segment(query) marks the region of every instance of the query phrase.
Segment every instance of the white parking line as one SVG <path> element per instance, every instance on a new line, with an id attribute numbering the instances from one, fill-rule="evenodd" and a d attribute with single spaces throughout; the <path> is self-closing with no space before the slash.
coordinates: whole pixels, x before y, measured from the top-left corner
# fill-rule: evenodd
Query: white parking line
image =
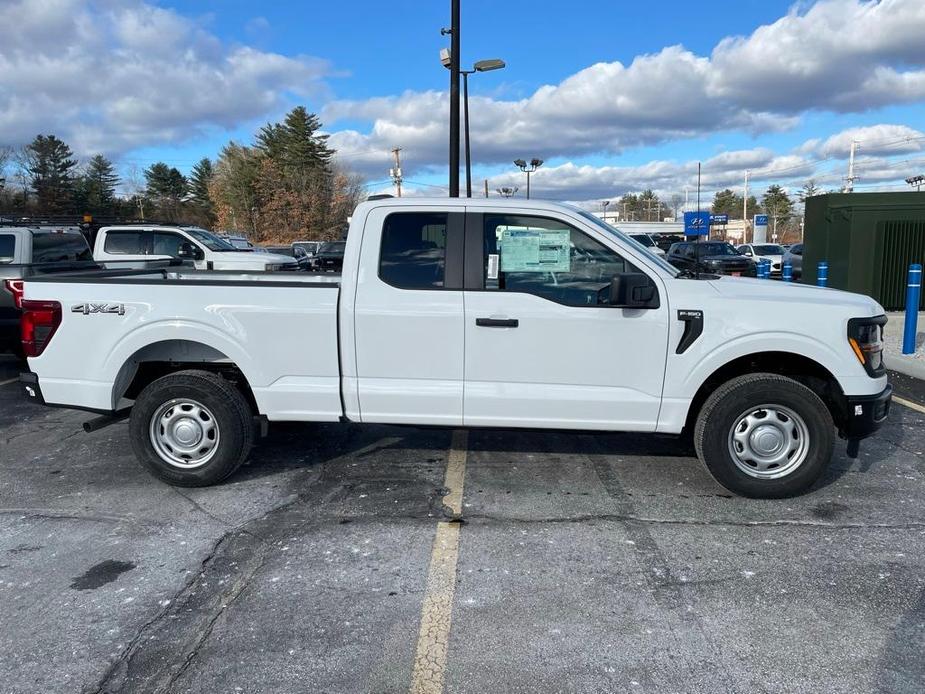
<path id="1" fill-rule="evenodd" d="M 14 383 L 19 381 L 19 380 L 18 376 L 14 378 L 2 381 L 0 381 L 0 386 L 2 386 Z"/>
<path id="2" fill-rule="evenodd" d="M 456 578 L 460 523 L 441 521 L 437 526 L 428 573 L 426 591 L 423 602 L 418 642 L 415 656 L 410 690 L 411 694 L 441 694 L 443 690 Z M 467 452 L 467 431 L 455 430 L 453 435 L 447 463 L 444 486 L 449 490 L 443 500 L 445 506 L 457 517 L 462 512 L 462 498 Z"/>
<path id="3" fill-rule="evenodd" d="M 919 412 L 925 414 L 925 407 L 916 403 L 894 395 L 892 400 L 904 406 Z"/>

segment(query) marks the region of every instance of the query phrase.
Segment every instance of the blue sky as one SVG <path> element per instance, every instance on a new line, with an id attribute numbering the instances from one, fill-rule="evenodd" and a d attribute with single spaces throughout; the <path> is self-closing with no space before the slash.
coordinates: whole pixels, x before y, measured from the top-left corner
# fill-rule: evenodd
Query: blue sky
<path id="1" fill-rule="evenodd" d="M 518 156 L 547 160 L 535 180 L 537 191 L 549 197 L 589 200 L 653 186 L 666 196 L 691 184 L 697 161 L 703 161 L 707 189 L 735 185 L 749 168 L 761 186 L 774 181 L 794 189 L 813 176 L 827 189 L 841 186 L 851 139 L 861 140 L 859 189 L 902 186 L 902 178 L 925 168 L 925 3 L 920 0 L 825 0 L 796 4 L 771 1 L 635 3 L 611 0 L 529 1 L 463 0 L 463 63 L 489 57 L 504 58 L 508 68 L 471 79 L 474 178 L 489 178 L 492 186 L 521 182 L 509 161 Z M 300 103 L 321 114 L 346 167 L 364 176 L 374 191 L 387 175 L 391 146 L 402 146 L 409 188 L 438 195 L 446 180 L 446 70 L 438 63 L 438 50 L 449 43 L 438 31 L 449 22 L 449 0 L 330 3 L 215 0 L 11 0 L 0 9 L 0 20 L 23 28 L 18 37 L 0 47 L 0 144 L 19 145 L 40 130 L 61 134 L 83 156 L 101 150 L 116 159 L 125 173 L 160 159 L 187 171 L 200 156 L 215 157 L 229 138 L 248 143 L 255 129 Z"/>

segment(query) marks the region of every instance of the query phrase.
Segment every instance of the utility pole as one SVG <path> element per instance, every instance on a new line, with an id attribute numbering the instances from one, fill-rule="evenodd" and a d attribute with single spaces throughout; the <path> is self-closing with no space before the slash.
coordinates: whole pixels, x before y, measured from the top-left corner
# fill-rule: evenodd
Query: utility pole
<path id="1" fill-rule="evenodd" d="M 743 193 L 743 243 L 748 243 L 748 225 L 747 212 L 748 190 L 749 170 L 745 170 L 745 175 Z"/>
<path id="2" fill-rule="evenodd" d="M 487 198 L 489 197 L 489 187 L 488 178 L 484 179 L 484 197 Z"/>
<path id="3" fill-rule="evenodd" d="M 855 174 L 855 155 L 860 143 L 856 140 L 852 140 L 849 158 L 849 163 L 848 174 L 846 178 L 846 183 L 843 192 L 848 193 L 853 192 L 854 182 L 858 178 Z"/>
<path id="4" fill-rule="evenodd" d="M 390 175 L 396 188 L 397 197 L 402 198 L 402 174 L 400 158 L 401 147 L 395 147 L 392 151 L 395 161 L 395 166 L 390 169 Z"/>
<path id="5" fill-rule="evenodd" d="M 449 32 L 451 36 L 450 89 L 450 117 L 449 150 L 449 197 L 459 197 L 459 168 L 460 146 L 460 6 L 460 0 L 451 0 L 451 26 Z"/>

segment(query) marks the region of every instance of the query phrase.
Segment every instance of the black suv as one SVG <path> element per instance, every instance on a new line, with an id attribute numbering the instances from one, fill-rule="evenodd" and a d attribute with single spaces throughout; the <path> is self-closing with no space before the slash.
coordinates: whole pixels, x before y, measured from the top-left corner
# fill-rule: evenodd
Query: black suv
<path id="1" fill-rule="evenodd" d="M 730 244 L 726 242 L 717 241 L 693 242 L 687 241 L 672 244 L 668 251 L 666 258 L 671 264 L 682 270 L 712 274 L 753 277 L 757 277 L 757 267 L 755 263 L 740 253 Z"/>

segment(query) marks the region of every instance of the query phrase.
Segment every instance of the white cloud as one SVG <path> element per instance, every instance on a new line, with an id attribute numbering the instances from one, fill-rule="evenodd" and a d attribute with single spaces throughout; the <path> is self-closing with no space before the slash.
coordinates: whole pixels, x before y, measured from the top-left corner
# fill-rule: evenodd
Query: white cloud
<path id="1" fill-rule="evenodd" d="M 69 142 L 79 154 L 98 152 L 116 154 L 140 146 L 180 142 L 213 127 L 231 128 L 283 107 L 283 95 L 289 91 L 303 96 L 323 91 L 329 68 L 325 62 L 311 57 L 289 57 L 244 46 L 228 46 L 188 18 L 140 0 L 8 0 L 0 4 L 0 25 L 9 28 L 0 44 L 0 145 L 28 142 L 39 132 L 53 132 Z"/>
<path id="2" fill-rule="evenodd" d="M 887 105 L 925 101 L 925 0 L 823 0 L 807 8 L 800 4 L 776 22 L 760 27 L 747 37 L 729 37 L 719 42 L 709 56 L 699 56 L 681 46 L 669 46 L 654 54 L 638 56 L 627 66 L 620 62 L 593 64 L 555 85 L 545 85 L 526 98 L 513 101 L 474 96 L 471 101 L 472 154 L 478 163 L 497 163 L 524 156 L 573 157 L 602 152 L 617 154 L 627 148 L 731 130 L 756 134 L 793 128 L 806 111 L 862 112 Z M 398 144 L 404 148 L 409 170 L 444 164 L 446 157 L 448 99 L 445 93 L 431 91 L 358 101 L 339 101 L 328 105 L 323 114 L 327 123 L 344 118 L 370 121 L 368 133 L 355 130 L 334 133 L 331 140 L 362 169 L 363 163 L 380 162 L 381 153 Z"/>

